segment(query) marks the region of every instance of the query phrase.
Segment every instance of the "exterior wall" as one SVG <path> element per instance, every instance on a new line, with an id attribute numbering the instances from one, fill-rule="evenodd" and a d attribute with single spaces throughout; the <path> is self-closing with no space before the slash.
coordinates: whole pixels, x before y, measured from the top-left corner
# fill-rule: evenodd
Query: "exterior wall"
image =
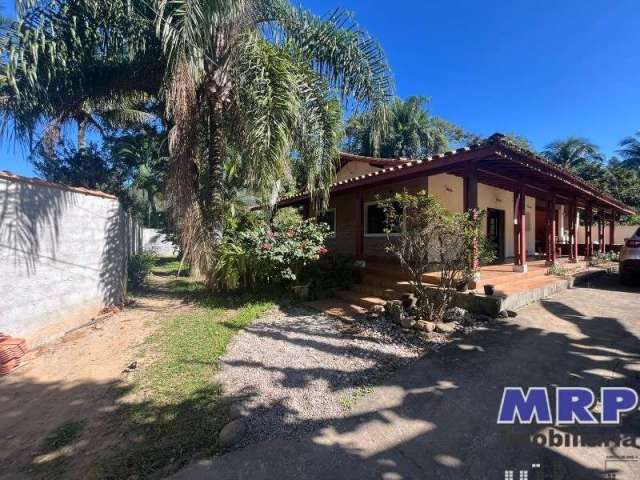
<path id="1" fill-rule="evenodd" d="M 429 193 L 439 199 L 442 206 L 450 212 L 462 213 L 464 207 L 463 194 L 463 179 L 454 175 L 444 174 L 429 176 L 428 182 L 429 188 Z"/>
<path id="2" fill-rule="evenodd" d="M 0 281 L 0 331 L 12 335 L 27 338 L 31 346 L 50 340 L 88 321 L 105 306 L 123 301 L 124 293 L 127 252 L 141 247 L 141 235 L 134 235 L 134 228 L 117 200 L 90 195 L 54 187 L 0 179 L 0 261 L 3 271 Z"/>
<path id="3" fill-rule="evenodd" d="M 337 173 L 336 177 L 336 181 L 340 181 L 352 178 L 369 173 L 379 170 L 381 168 L 374 167 L 364 162 L 354 161 L 350 161 L 341 168 Z"/>
<path id="4" fill-rule="evenodd" d="M 614 232 L 614 244 L 620 245 L 624 244 L 624 240 L 634 235 L 640 225 L 624 225 L 616 224 Z M 580 225 L 578 236 L 579 243 L 585 244 L 585 227 Z M 594 223 L 592 230 L 592 239 L 595 245 L 598 243 L 598 238 L 597 223 Z M 609 226 L 608 222 L 605 226 L 605 244 L 608 245 L 609 239 Z"/>
<path id="5" fill-rule="evenodd" d="M 142 231 L 142 246 L 143 250 L 148 250 L 152 251 L 161 257 L 173 257 L 176 253 L 176 247 L 174 244 L 167 240 L 166 235 L 156 229 L 148 228 L 144 228 Z"/>
<path id="6" fill-rule="evenodd" d="M 364 203 L 376 201 L 378 196 L 383 198 L 405 189 L 413 193 L 424 190 L 438 198 L 444 207 L 453 212 L 463 212 L 463 181 L 461 177 L 444 174 L 414 179 L 410 181 L 362 189 Z M 327 242 L 329 248 L 342 253 L 355 254 L 356 250 L 358 226 L 358 193 L 351 192 L 333 196 L 328 207 L 336 209 L 336 236 Z M 513 257 L 513 193 L 479 183 L 478 188 L 478 208 L 494 208 L 505 211 L 505 256 Z M 387 240 L 384 235 L 364 235 L 364 257 L 378 259 L 385 259 L 390 257 L 385 251 Z M 535 251 L 535 198 L 526 197 L 527 235 L 528 253 L 532 255 Z M 486 231 L 486 222 L 484 222 L 482 231 Z"/>

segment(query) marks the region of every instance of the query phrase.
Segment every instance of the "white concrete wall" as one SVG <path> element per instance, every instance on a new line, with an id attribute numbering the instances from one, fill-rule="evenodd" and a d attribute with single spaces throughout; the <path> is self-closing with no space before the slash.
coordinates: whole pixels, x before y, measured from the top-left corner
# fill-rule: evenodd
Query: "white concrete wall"
<path id="1" fill-rule="evenodd" d="M 505 211 L 505 256 L 510 258 L 514 256 L 513 206 L 513 193 L 505 190 L 478 183 L 478 207 L 482 209 L 492 208 Z M 451 212 L 462 212 L 464 207 L 463 192 L 463 178 L 447 174 L 429 176 L 428 193 L 439 199 L 442 205 Z M 528 253 L 532 255 L 535 251 L 535 199 L 531 197 L 526 197 L 526 225 Z M 482 230 L 486 233 L 486 222 L 483 222 Z"/>
<path id="2" fill-rule="evenodd" d="M 2 268 L 0 279 L 0 332 L 27 338 L 31 346 L 50 340 L 77 326 L 87 322 L 105 306 L 123 301 L 127 254 L 130 248 L 140 248 L 131 236 L 132 226 L 117 200 L 84 194 L 64 189 L 30 183 L 0 179 L 0 264 Z"/>
<path id="3" fill-rule="evenodd" d="M 177 254 L 177 248 L 174 244 L 167 240 L 166 235 L 156 229 L 148 228 L 144 228 L 142 231 L 142 246 L 143 250 L 149 250 L 154 252 L 161 257 L 171 257 Z"/>

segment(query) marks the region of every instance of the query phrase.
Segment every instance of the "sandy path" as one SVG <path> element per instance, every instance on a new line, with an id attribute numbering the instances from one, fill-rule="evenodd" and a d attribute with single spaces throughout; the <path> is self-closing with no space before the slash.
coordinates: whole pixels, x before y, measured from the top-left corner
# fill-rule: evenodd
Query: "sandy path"
<path id="1" fill-rule="evenodd" d="M 86 421 L 80 438 L 73 443 L 72 462 L 65 470 L 65 478 L 83 477 L 84 465 L 95 455 L 85 455 L 90 451 L 108 448 L 118 439 L 113 434 L 114 427 L 107 413 L 116 409 L 118 404 L 125 400 L 131 384 L 131 373 L 122 372 L 132 361 L 139 361 L 140 347 L 146 338 L 159 327 L 167 316 L 190 307 L 179 298 L 170 295 L 162 289 L 163 278 L 153 277 L 154 293 L 135 298 L 135 303 L 122 311 L 94 325 L 86 326 L 69 333 L 58 341 L 28 354 L 22 367 L 0 381 L 0 479 L 26 478 L 34 463 L 55 461 L 56 453 L 42 456 L 41 446 L 47 435 L 60 426 L 69 422 Z M 46 477 L 52 477 L 45 466 L 34 470 Z M 96 442 L 89 439 L 101 439 Z"/>

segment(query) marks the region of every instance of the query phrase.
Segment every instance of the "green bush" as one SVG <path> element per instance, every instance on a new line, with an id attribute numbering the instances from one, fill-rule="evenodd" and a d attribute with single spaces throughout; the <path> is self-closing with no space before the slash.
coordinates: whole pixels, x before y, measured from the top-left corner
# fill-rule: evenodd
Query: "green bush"
<path id="1" fill-rule="evenodd" d="M 304 279 L 310 284 L 310 294 L 312 298 L 324 298 L 332 295 L 335 290 L 341 290 L 350 289 L 353 283 L 356 283 L 356 272 L 354 269 L 354 260 L 351 255 L 332 252 L 323 255 L 319 261 L 309 264 L 303 274 Z"/>
<path id="2" fill-rule="evenodd" d="M 313 220 L 303 220 L 294 209 L 283 209 L 275 216 L 271 226 L 263 222 L 227 232 L 219 254 L 216 266 L 216 283 L 219 289 L 224 290 L 244 289 L 258 287 L 288 286 L 308 281 L 303 274 L 306 268 L 311 264 L 318 261 L 327 251 L 324 246 L 324 242 L 329 232 L 329 227 L 325 224 L 319 224 Z"/>
<path id="3" fill-rule="evenodd" d="M 134 255 L 129 259 L 128 266 L 128 289 L 133 290 L 139 289 L 144 285 L 146 278 L 150 272 L 156 260 L 156 254 L 151 251 L 145 251 L 141 253 Z"/>

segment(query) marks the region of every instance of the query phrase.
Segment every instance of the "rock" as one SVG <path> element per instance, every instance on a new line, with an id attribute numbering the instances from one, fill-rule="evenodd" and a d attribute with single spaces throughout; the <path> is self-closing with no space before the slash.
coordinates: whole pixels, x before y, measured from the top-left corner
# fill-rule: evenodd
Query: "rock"
<path id="1" fill-rule="evenodd" d="M 518 316 L 518 313 L 512 310 L 507 310 L 506 312 L 509 318 L 514 318 Z"/>
<path id="2" fill-rule="evenodd" d="M 138 365 L 137 362 L 138 361 L 132 361 L 123 371 L 123 373 L 129 373 L 136 369 Z"/>
<path id="3" fill-rule="evenodd" d="M 509 316 L 507 312 L 508 311 L 502 310 L 497 314 L 496 318 L 508 318 Z"/>
<path id="4" fill-rule="evenodd" d="M 494 319 L 493 318 L 487 315 L 481 314 L 475 314 L 474 317 L 476 322 L 490 322 Z"/>
<path id="5" fill-rule="evenodd" d="M 417 298 L 414 294 L 408 293 L 402 295 L 401 300 L 403 308 L 406 310 L 414 309 L 417 305 Z"/>
<path id="6" fill-rule="evenodd" d="M 432 322 L 421 320 L 417 320 L 414 326 L 415 329 L 428 333 L 429 333 L 433 332 L 435 328 L 435 324 Z"/>
<path id="7" fill-rule="evenodd" d="M 218 442 L 221 448 L 228 448 L 238 443 L 245 436 L 246 430 L 246 426 L 244 422 L 240 417 L 226 424 L 219 433 Z"/>
<path id="8" fill-rule="evenodd" d="M 468 315 L 468 313 L 465 309 L 458 307 L 453 307 L 446 310 L 443 316 L 443 321 L 447 323 L 452 322 L 463 322 Z"/>
<path id="9" fill-rule="evenodd" d="M 442 334 L 448 334 L 453 333 L 456 329 L 457 323 L 444 323 L 440 322 L 435 325 L 435 331 Z"/>
<path id="10" fill-rule="evenodd" d="M 413 317 L 403 316 L 402 316 L 400 320 L 400 323 L 401 327 L 406 329 L 413 328 L 416 323 L 415 319 Z"/>

